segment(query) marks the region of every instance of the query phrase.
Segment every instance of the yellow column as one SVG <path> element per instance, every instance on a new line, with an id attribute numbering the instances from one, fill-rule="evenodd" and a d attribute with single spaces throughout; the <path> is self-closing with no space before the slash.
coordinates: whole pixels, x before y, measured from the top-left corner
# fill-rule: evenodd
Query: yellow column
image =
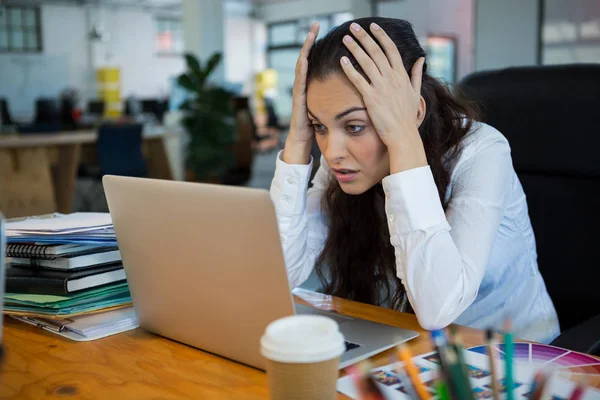
<path id="1" fill-rule="evenodd" d="M 105 105 L 105 111 L 104 116 L 107 118 L 112 118 L 119 117 L 122 113 L 122 104 L 120 94 L 120 70 L 116 67 L 103 67 L 97 69 L 96 74 L 98 97 L 104 101 Z"/>

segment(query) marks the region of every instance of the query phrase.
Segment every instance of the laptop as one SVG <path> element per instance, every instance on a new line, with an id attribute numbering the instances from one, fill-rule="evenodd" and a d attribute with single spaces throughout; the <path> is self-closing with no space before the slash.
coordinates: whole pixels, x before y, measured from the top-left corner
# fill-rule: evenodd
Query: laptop
<path id="1" fill-rule="evenodd" d="M 113 176 L 105 175 L 103 183 L 136 313 L 141 327 L 151 332 L 263 370 L 266 363 L 259 351 L 259 341 L 267 325 L 276 319 L 296 313 L 325 315 L 337 321 L 347 342 L 347 350 L 341 358 L 340 369 L 418 336 L 417 332 L 323 311 L 303 305 L 294 305 L 284 262 L 274 207 L 267 190 L 216 185 Z"/>

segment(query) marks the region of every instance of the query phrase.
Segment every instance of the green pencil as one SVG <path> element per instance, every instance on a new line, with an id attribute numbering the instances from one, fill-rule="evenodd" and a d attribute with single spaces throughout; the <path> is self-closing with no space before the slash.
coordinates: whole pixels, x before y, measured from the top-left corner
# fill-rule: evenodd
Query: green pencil
<path id="1" fill-rule="evenodd" d="M 513 339 L 513 335 L 511 332 L 511 326 L 510 321 L 507 320 L 505 324 L 504 344 L 505 360 L 505 373 L 506 395 L 506 400 L 514 400 L 514 392 L 513 369 L 514 343 Z"/>
<path id="2" fill-rule="evenodd" d="M 455 400 L 471 400 L 472 394 L 470 387 L 465 385 L 465 381 L 463 375 L 463 368 L 453 347 L 448 347 L 440 350 L 445 354 L 445 357 L 448 362 L 448 368 L 447 372 L 448 376 L 448 381 L 452 388 L 452 391 L 455 397 Z"/>
<path id="3" fill-rule="evenodd" d="M 435 389 L 439 400 L 450 400 L 449 392 L 447 387 L 445 383 L 442 379 L 438 379 L 435 385 Z"/>

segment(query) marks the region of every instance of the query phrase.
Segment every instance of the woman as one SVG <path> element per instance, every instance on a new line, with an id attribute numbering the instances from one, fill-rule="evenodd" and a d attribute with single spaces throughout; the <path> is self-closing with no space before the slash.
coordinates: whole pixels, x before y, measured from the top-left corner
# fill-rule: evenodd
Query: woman
<path id="1" fill-rule="evenodd" d="M 549 343 L 559 332 L 557 316 L 537 267 L 535 242 L 523 190 L 513 168 L 507 139 L 491 126 L 476 122 L 471 109 L 451 95 L 447 88 L 428 75 L 425 54 L 408 22 L 389 18 L 364 18 L 340 26 L 315 43 L 319 25 L 314 24 L 300 53 L 296 69 L 291 127 L 283 152 L 279 155 L 270 194 L 276 209 L 285 259 L 291 286 L 302 284 L 315 268 L 329 294 L 405 311 L 414 311 L 423 329 L 439 329 L 453 322 L 478 328 L 501 328 L 505 319 L 511 318 L 517 337 Z M 314 137 L 324 157 L 307 194 L 306 190 L 312 166 L 309 150 Z"/>

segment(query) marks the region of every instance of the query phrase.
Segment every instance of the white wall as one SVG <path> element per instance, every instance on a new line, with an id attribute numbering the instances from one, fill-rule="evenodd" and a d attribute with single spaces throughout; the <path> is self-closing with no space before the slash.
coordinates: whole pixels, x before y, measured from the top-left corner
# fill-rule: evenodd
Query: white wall
<path id="1" fill-rule="evenodd" d="M 266 23 L 270 23 L 280 21 L 293 20 L 305 17 L 311 17 L 341 12 L 351 12 L 355 18 L 365 17 L 371 15 L 371 10 L 370 1 L 362 0 L 299 0 L 287 3 L 281 3 L 269 4 L 256 7 L 256 14 L 258 18 Z"/>
<path id="2" fill-rule="evenodd" d="M 377 12 L 378 16 L 403 19 L 412 23 L 414 31 L 423 46 L 429 34 L 453 36 L 457 38 L 457 80 L 473 71 L 474 0 L 399 0 L 401 1 L 379 3 Z"/>
<path id="3" fill-rule="evenodd" d="M 154 15 L 146 11 L 127 9 L 108 10 L 107 17 L 108 24 L 107 29 L 110 34 L 109 50 L 112 55 L 109 63 L 121 69 L 121 93 L 123 98 L 132 95 L 140 97 L 167 96 L 169 89 L 169 78 L 184 71 L 184 62 L 182 56 L 165 56 L 157 55 L 155 51 L 155 30 Z"/>
<path id="4" fill-rule="evenodd" d="M 11 113 L 17 117 L 29 118 L 33 111 L 33 103 L 36 97 L 56 97 L 66 86 L 85 87 L 88 70 L 87 45 L 84 8 L 78 7 L 56 6 L 43 6 L 41 10 L 43 46 L 43 53 L 21 54 L 0 53 L 0 96 L 8 99 Z"/>
<path id="5" fill-rule="evenodd" d="M 536 65 L 537 61 L 538 42 L 539 38 L 538 27 L 539 14 L 538 5 L 538 0 L 476 0 L 476 30 L 475 53 L 475 71 L 495 69 L 513 66 Z"/>
<path id="6" fill-rule="evenodd" d="M 76 87 L 81 93 L 83 100 L 95 96 L 95 72 L 90 60 L 90 43 L 87 38 L 86 8 L 78 6 L 42 5 L 41 12 L 43 43 L 43 52 L 28 54 L 0 54 L 0 96 L 8 98 L 12 115 L 26 119 L 32 117 L 35 98 L 42 96 L 57 97 L 66 86 Z M 181 57 L 156 56 L 154 48 L 155 32 L 153 14 L 146 11 L 130 9 L 106 9 L 104 13 L 107 17 L 105 27 L 111 38 L 105 47 L 112 56 L 108 62 L 121 68 L 121 93 L 123 98 L 131 94 L 145 97 L 166 95 L 169 89 L 168 81 L 170 77 L 183 71 L 184 63 Z"/>

